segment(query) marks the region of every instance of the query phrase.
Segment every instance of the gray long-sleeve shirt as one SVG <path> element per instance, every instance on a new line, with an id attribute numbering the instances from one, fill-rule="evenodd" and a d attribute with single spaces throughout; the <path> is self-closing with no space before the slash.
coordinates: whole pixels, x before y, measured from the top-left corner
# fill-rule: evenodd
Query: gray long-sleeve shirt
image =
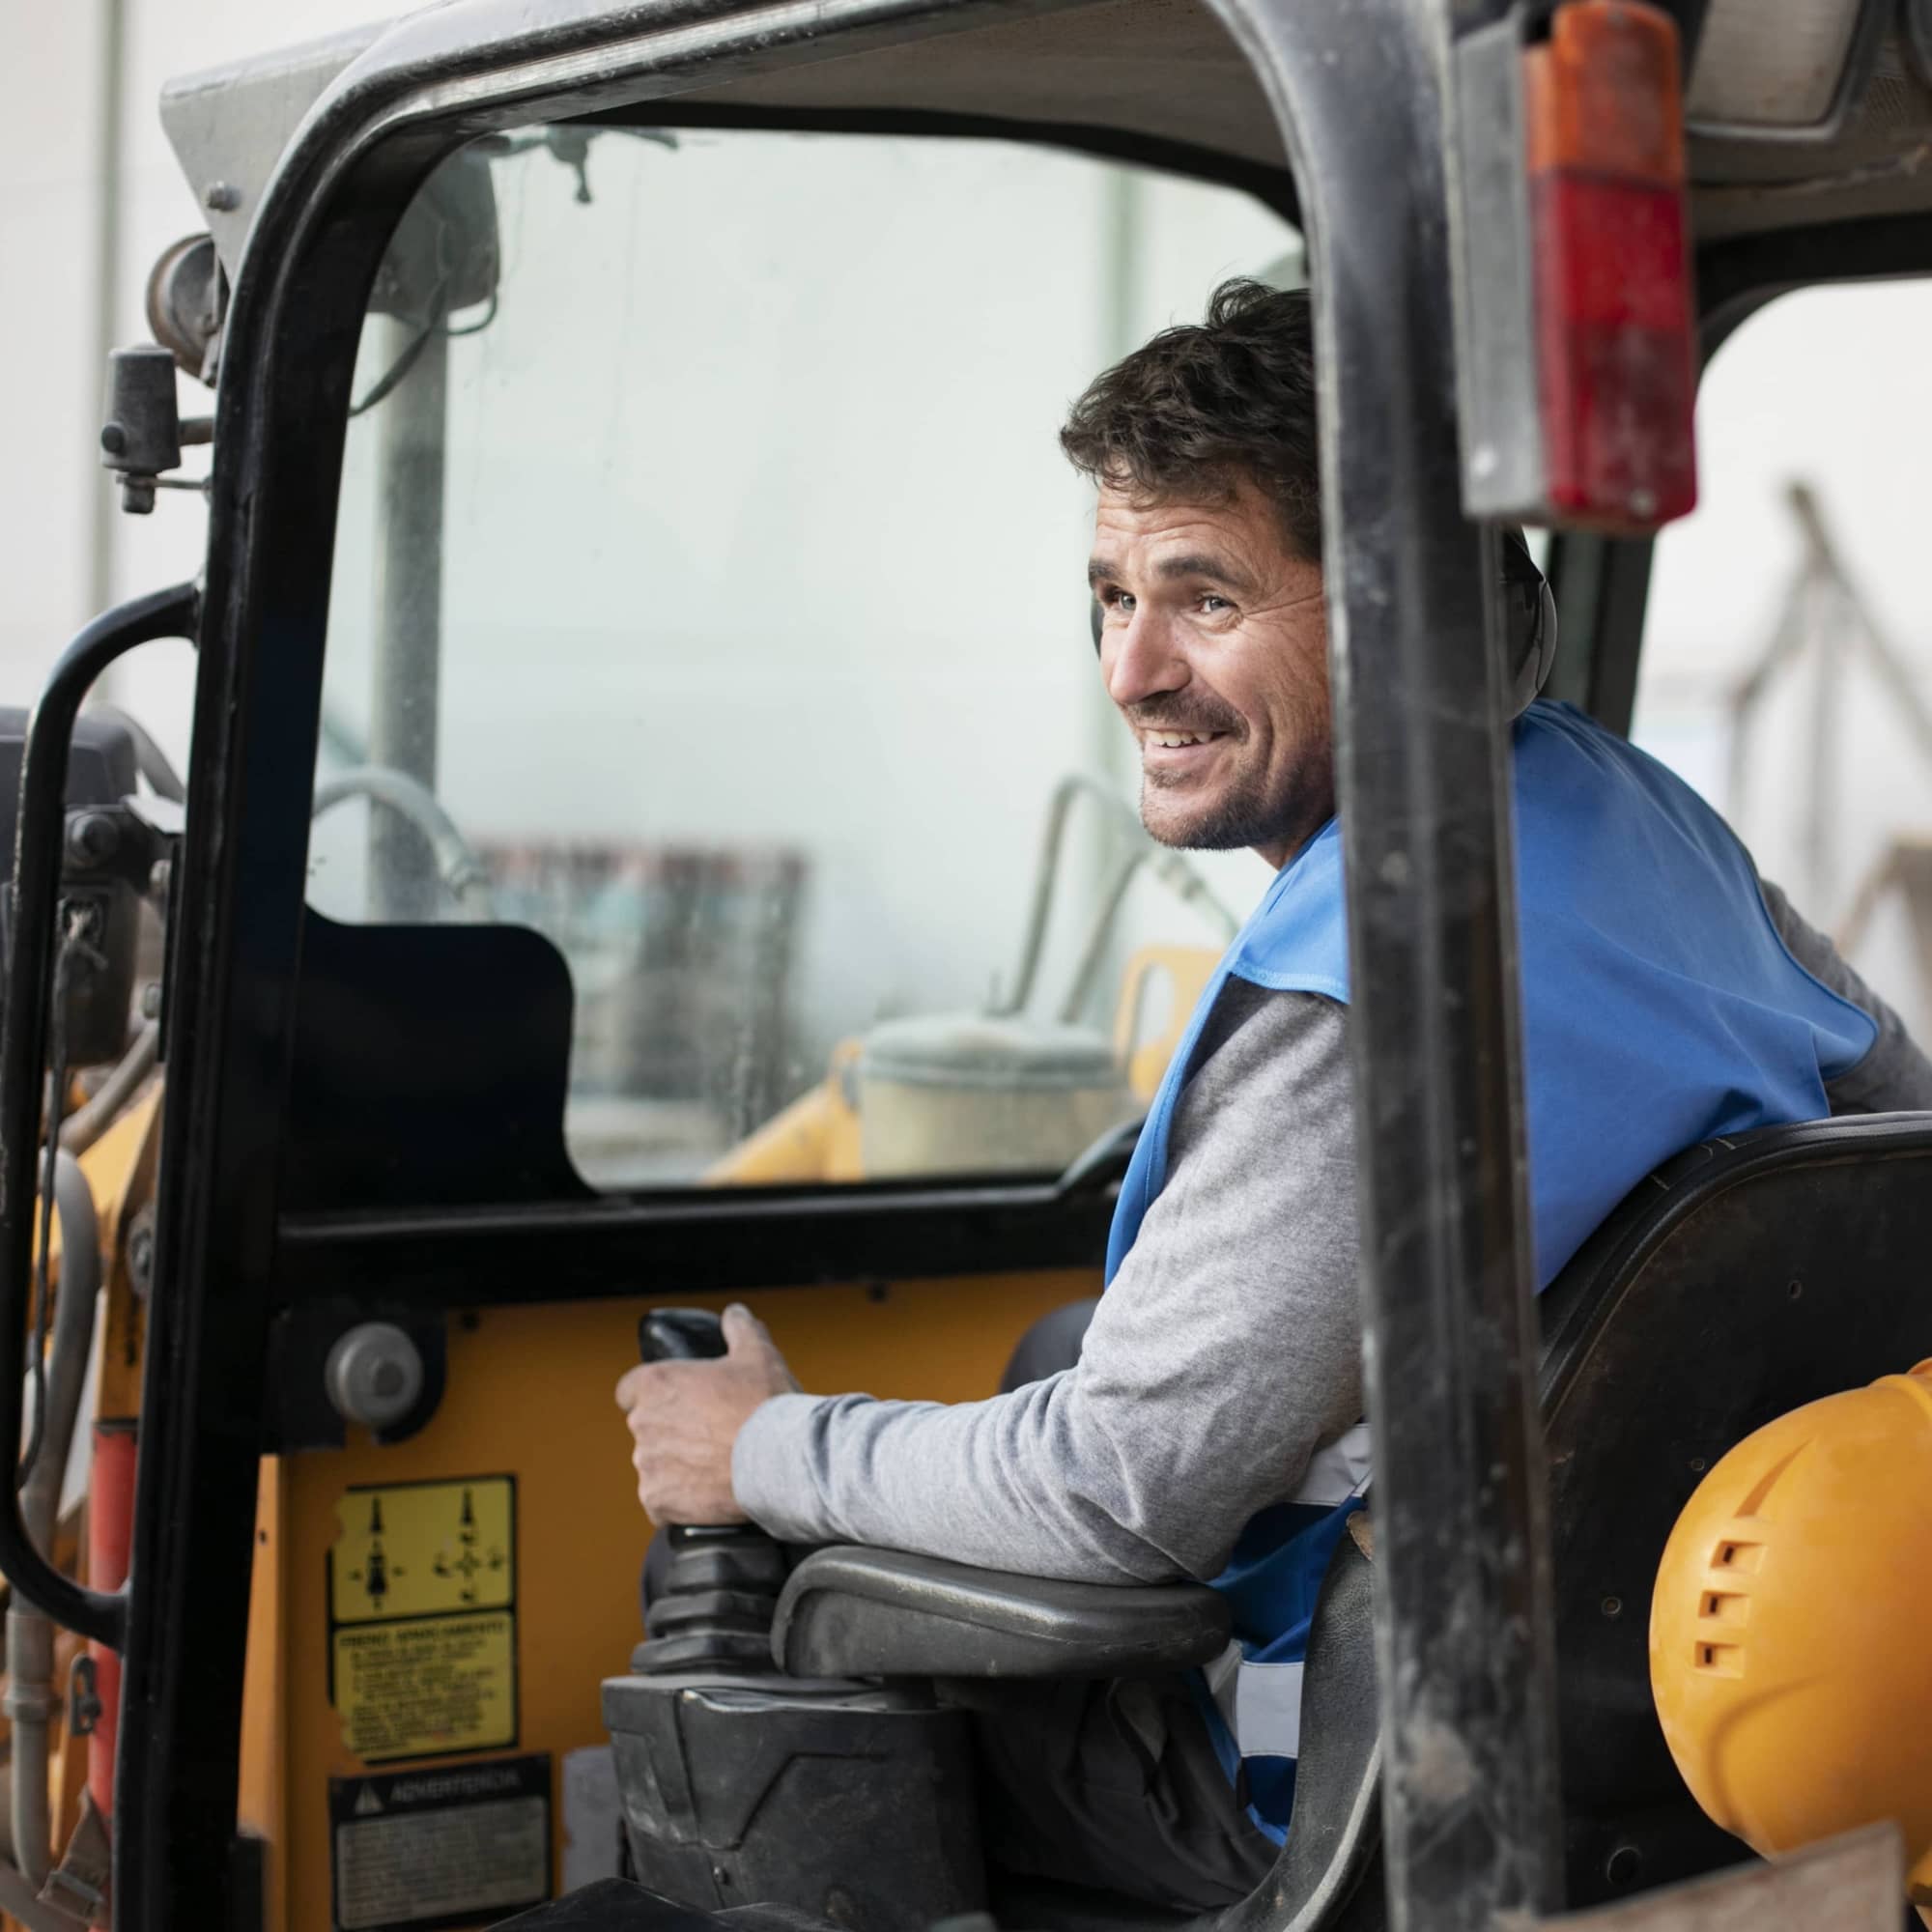
<path id="1" fill-rule="evenodd" d="M 1356 1271 L 1355 1159 L 1345 1008 L 1312 994 L 1264 991 L 1235 980 L 1224 991 L 1175 1116 L 1167 1179 L 1093 1320 L 1078 1366 L 1007 1395 L 960 1406 L 788 1395 L 765 1402 L 738 1436 L 731 1473 L 740 1503 L 761 1525 L 788 1541 L 854 1541 L 939 1555 L 980 1566 L 1104 1582 L 1215 1576 L 1252 1515 L 1295 1493 L 1311 1460 L 1363 1415 Z M 1875 1020 L 1879 1037 L 1864 1060 L 1827 1089 L 1833 1113 L 1932 1108 L 1932 1067 L 1893 1013 L 1769 883 L 1764 896 L 1787 947 L 1804 968 Z"/>

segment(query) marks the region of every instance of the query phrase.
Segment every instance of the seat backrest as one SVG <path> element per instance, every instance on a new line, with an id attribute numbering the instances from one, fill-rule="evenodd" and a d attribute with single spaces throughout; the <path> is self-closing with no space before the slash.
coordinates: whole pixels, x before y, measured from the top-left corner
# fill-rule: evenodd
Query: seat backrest
<path id="1" fill-rule="evenodd" d="M 1323 1580 L 1311 1624 L 1304 1674 L 1301 1739 L 1291 1830 L 1274 1870 L 1258 1891 L 1210 1921 L 1213 1932 L 1377 1932 L 1384 1923 L 1379 1885 L 1365 1884 L 1378 1862 L 1380 1749 L 1373 1617 L 1372 1561 L 1353 1533 L 1340 1538 Z"/>
<path id="2" fill-rule="evenodd" d="M 1745 1435 L 1800 1405 L 1907 1368 L 1932 1354 L 1932 1116 L 1889 1114 L 1776 1128 L 1693 1149 L 1651 1177 L 1593 1237 L 1543 1297 L 1542 1400 L 1548 1446 L 1569 1903 L 1580 1906 L 1733 1861 L 1746 1852 L 1705 1819 L 1674 1769 L 1654 1710 L 1649 1682 L 1647 1623 L 1657 1564 L 1678 1515 L 1707 1469 Z"/>

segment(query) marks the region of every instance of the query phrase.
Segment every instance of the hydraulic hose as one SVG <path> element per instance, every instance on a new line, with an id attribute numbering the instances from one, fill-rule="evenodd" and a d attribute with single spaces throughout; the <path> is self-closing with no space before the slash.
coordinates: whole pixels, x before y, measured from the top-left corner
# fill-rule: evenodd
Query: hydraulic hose
<path id="1" fill-rule="evenodd" d="M 91 1189 L 74 1154 L 62 1151 L 56 1160 L 55 1202 L 62 1241 L 60 1281 L 45 1388 L 46 1410 L 41 1451 L 19 1497 L 22 1522 L 34 1547 L 48 1557 L 90 1356 L 101 1273 L 99 1220 Z M 48 1723 L 54 1710 L 54 1625 L 15 1591 L 7 1615 L 8 1687 L 3 1705 L 12 1725 L 10 1810 L 14 1866 L 34 1893 L 45 1883 L 51 1863 L 51 1822 L 48 1792 Z"/>
<path id="2" fill-rule="evenodd" d="M 1085 1001 L 1104 958 L 1106 943 L 1136 870 L 1143 866 L 1187 904 L 1222 930 L 1224 943 L 1234 938 L 1241 923 L 1221 903 L 1198 872 L 1178 855 L 1155 844 L 1133 810 L 1097 781 L 1077 772 L 1061 779 L 1050 802 L 1018 965 L 1011 990 L 985 1009 L 989 1015 L 1003 1017 L 1023 1013 L 1030 1001 L 1042 957 L 1066 827 L 1076 799 L 1090 800 L 1113 833 L 1125 835 L 1130 853 L 1107 883 L 1060 1017 L 1071 1020 Z"/>
<path id="3" fill-rule="evenodd" d="M 158 1063 L 159 1024 L 151 1021 L 87 1101 L 62 1123 L 59 1136 L 62 1149 L 77 1156 L 95 1144 L 152 1073 Z"/>
<path id="4" fill-rule="evenodd" d="M 96 1419 L 88 1498 L 88 1575 L 94 1587 L 119 1591 L 128 1578 L 132 1540 L 133 1504 L 139 1447 L 136 1425 L 128 1419 Z M 102 1821 L 112 1819 L 121 1700 L 121 1659 L 116 1648 L 97 1638 L 90 1641 L 89 1655 L 95 1668 L 95 1697 L 99 1707 L 89 1740 L 88 1793 L 92 1811 Z"/>
<path id="5" fill-rule="evenodd" d="M 481 921 L 495 918 L 487 869 L 440 801 L 428 788 L 405 772 L 372 763 L 338 776 L 316 787 L 311 810 L 312 820 L 318 820 L 343 802 L 359 796 L 393 812 L 413 826 L 431 847 L 441 882 L 459 907 Z"/>

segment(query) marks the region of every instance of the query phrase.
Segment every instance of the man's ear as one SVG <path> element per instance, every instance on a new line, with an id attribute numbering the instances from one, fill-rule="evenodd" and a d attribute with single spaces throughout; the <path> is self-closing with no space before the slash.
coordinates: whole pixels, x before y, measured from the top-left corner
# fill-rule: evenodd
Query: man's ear
<path id="1" fill-rule="evenodd" d="M 1089 607 L 1091 635 L 1096 658 L 1101 652 L 1104 619 L 1104 611 L 1097 598 L 1091 598 Z"/>

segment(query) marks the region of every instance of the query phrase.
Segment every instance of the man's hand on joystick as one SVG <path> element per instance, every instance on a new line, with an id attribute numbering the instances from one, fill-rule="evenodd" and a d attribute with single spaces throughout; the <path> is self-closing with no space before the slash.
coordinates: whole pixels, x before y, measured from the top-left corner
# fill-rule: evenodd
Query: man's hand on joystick
<path id="1" fill-rule="evenodd" d="M 615 1397 L 632 1433 L 639 1501 L 656 1522 L 693 1524 L 739 1522 L 747 1520 L 734 1495 L 731 1481 L 731 1453 L 739 1432 L 754 1410 L 773 1395 L 797 1392 L 799 1387 L 762 1322 L 741 1304 L 726 1308 L 721 1322 L 728 1352 L 714 1359 L 655 1361 L 630 1368 L 616 1386 Z"/>

